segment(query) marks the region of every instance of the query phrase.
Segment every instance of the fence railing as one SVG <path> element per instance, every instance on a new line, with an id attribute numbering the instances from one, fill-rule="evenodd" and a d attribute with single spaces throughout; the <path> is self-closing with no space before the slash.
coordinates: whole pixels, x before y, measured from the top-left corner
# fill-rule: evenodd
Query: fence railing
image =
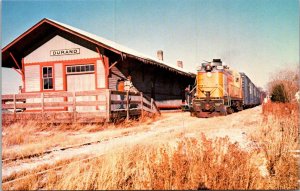
<path id="1" fill-rule="evenodd" d="M 110 90 L 111 94 L 110 101 L 110 106 L 112 107 L 111 112 L 118 111 L 126 111 L 126 118 L 128 119 L 130 115 L 130 111 L 139 110 L 141 111 L 141 116 L 143 116 L 143 112 L 146 111 L 152 113 L 156 113 L 160 114 L 160 112 L 154 100 L 145 95 L 141 92 L 127 92 L 129 91 L 124 92 L 120 91 Z"/>
<path id="2" fill-rule="evenodd" d="M 139 115 L 143 116 L 145 111 L 153 113 L 160 113 L 155 103 L 155 101 L 148 97 L 143 96 L 143 92 L 124 92 L 105 89 L 100 90 L 87 91 L 73 92 L 68 92 L 64 91 L 56 92 L 32 93 L 24 93 L 18 94 L 2 95 L 2 111 L 8 111 L 2 113 L 11 114 L 15 120 L 18 114 L 23 113 L 40 113 L 40 118 L 42 121 L 46 120 L 45 114 L 56 113 L 56 115 L 60 113 L 67 113 L 72 118 L 73 122 L 77 122 L 78 115 L 84 116 L 92 116 L 94 115 L 98 117 L 103 118 L 107 121 L 116 116 L 125 115 L 126 119 L 129 119 L 131 115 Z"/>

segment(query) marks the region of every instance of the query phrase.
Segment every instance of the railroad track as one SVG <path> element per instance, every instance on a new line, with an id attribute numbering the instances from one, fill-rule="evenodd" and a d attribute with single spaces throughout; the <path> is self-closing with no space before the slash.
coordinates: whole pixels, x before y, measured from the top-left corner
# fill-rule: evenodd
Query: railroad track
<path id="1" fill-rule="evenodd" d="M 75 163 L 90 161 L 90 160 L 104 156 L 106 154 L 101 154 L 99 155 L 90 157 L 73 161 L 69 162 L 68 162 L 65 164 L 51 168 L 51 167 L 45 170 L 34 173 L 22 175 L 17 177 L 13 179 L 7 178 L 8 179 L 2 182 L 2 186 L 9 186 L 9 187 L 13 186 L 14 183 L 31 177 L 38 176 L 40 177 L 41 176 L 45 175 L 47 172 L 52 171 L 54 170 L 56 173 L 60 171 L 59 170 L 68 165 Z M 110 141 L 113 139 L 124 137 L 136 134 L 136 132 L 132 132 L 134 133 L 130 133 L 104 139 L 100 141 L 97 141 L 86 143 L 75 145 L 70 146 L 58 149 L 55 149 L 48 151 L 43 152 L 43 153 L 28 155 L 29 156 L 19 157 L 23 159 L 33 157 L 40 156 L 44 154 L 48 154 L 51 152 L 62 150 L 66 150 L 72 148 L 80 147 L 93 144 L 101 143 L 106 141 Z M 169 132 L 174 130 L 174 128 L 172 128 L 165 131 L 162 132 Z M 12 159 L 6 159 L 6 162 L 10 160 L 10 161 L 15 160 L 19 160 L 16 158 Z M 151 132 L 153 130 L 148 130 L 144 132 L 143 133 Z M 157 131 L 159 132 L 154 132 L 157 133 L 161 133 L 161 131 Z"/>
<path id="2" fill-rule="evenodd" d="M 85 146 L 96 144 L 109 141 L 113 139 L 119 138 L 121 137 L 125 137 L 131 135 L 136 134 L 136 132 L 133 133 L 123 134 L 122 135 L 106 138 L 98 141 L 88 142 L 80 144 L 72 145 L 60 148 L 59 148 L 48 150 L 41 152 L 32 154 L 19 157 L 14 158 L 10 158 L 2 160 L 2 164 L 19 160 L 30 159 L 35 157 L 39 157 L 44 155 L 49 154 L 53 152 L 59 151 L 63 151 L 68 149 L 79 148 Z"/>
<path id="3" fill-rule="evenodd" d="M 103 139 L 98 141 L 88 142 L 80 144 L 67 146 L 65 147 L 48 150 L 41 152 L 31 154 L 27 155 L 19 156 L 21 157 L 3 159 L 2 162 L 2 164 L 7 164 L 7 163 L 19 160 L 29 159 L 37 157 L 40 157 L 44 155 L 49 154 L 53 152 L 62 151 L 69 149 L 78 148 L 85 146 L 96 144 L 112 140 L 117 138 L 129 136 L 138 133 L 136 132 L 132 132 L 134 133 L 122 134 L 117 136 L 106 138 Z M 147 129 L 149 130 L 147 130 L 143 132 L 148 132 L 152 130 Z M 166 120 L 166 119 L 159 121 L 162 122 Z"/>
<path id="4" fill-rule="evenodd" d="M 20 157 L 5 159 L 6 160 L 2 160 L 2 164 L 19 160 L 30 159 L 30 158 L 39 157 L 44 155 L 49 154 L 56 151 L 63 151 L 69 149 L 75 148 L 79 148 L 85 146 L 101 143 L 113 140 L 114 139 L 115 139 L 132 135 L 136 134 L 136 132 L 134 132 L 132 133 L 124 134 L 117 136 L 107 138 L 97 141 L 90 142 L 74 145 L 69 146 L 57 149 L 48 150 L 43 152 L 39 153 L 32 154 Z M 12 180 L 8 179 L 7 181 L 3 181 L 2 184 L 4 186 L 11 184 L 15 182 L 20 181 L 24 179 L 29 178 L 36 175 L 41 176 L 45 174 L 50 171 L 55 170 L 59 170 L 64 167 L 71 164 L 75 163 L 84 162 L 103 156 L 103 154 L 101 155 L 99 155 L 83 159 L 73 161 L 63 165 L 52 168 L 47 169 L 33 174 L 29 174 L 22 176 L 20 176 Z"/>
<path id="5" fill-rule="evenodd" d="M 68 163 L 63 165 L 52 168 L 50 168 L 46 170 L 41 171 L 33 174 L 29 174 L 15 178 L 15 179 L 2 182 L 2 187 L 5 186 L 9 185 L 11 186 L 9 187 L 14 186 L 10 184 L 13 184 L 14 183 L 25 179 L 28 178 L 35 176 L 41 176 L 45 174 L 50 171 L 54 170 L 58 171 L 57 170 L 63 169 L 62 168 L 67 166 L 68 165 L 77 163 L 82 162 L 86 162 L 99 157 L 104 156 L 102 155 L 97 155 L 99 156 L 95 156 L 87 158 L 74 161 Z"/>
<path id="6" fill-rule="evenodd" d="M 136 131 L 130 132 L 126 131 L 126 132 L 113 137 L 105 138 L 101 140 L 79 144 L 67 146 L 62 148 L 49 150 L 20 157 L 6 159 L 2 160 L 2 164 L 6 164 L 6 165 L 10 162 L 38 157 L 49 154 L 56 151 L 64 151 L 69 149 L 78 148 L 86 146 L 107 142 L 120 138 L 128 136 L 131 136 L 137 141 L 140 141 L 150 137 L 155 136 L 159 134 L 169 134 L 170 131 L 186 132 L 186 129 L 191 125 L 186 123 L 185 119 L 180 117 L 175 117 L 169 118 L 163 119 L 159 121 L 153 122 L 152 127 L 158 127 L 163 126 L 163 128 L 151 128 L 138 132 L 134 132 Z M 32 177 L 36 175 L 41 176 L 52 170 L 58 173 L 61 168 L 74 162 L 74 163 L 87 161 L 104 155 L 107 153 L 98 153 L 97 157 L 96 155 L 91 156 L 85 156 L 91 158 L 86 158 L 78 160 L 78 157 L 72 161 L 68 162 L 63 165 L 59 166 L 52 166 L 45 170 L 34 173 L 22 175 L 22 173 L 20 170 L 17 177 L 12 177 L 10 180 L 9 176 L 12 174 L 6 176 L 7 178 L 1 183 L 4 185 L 12 184 L 17 181 Z M 203 126 L 201 129 L 202 131 L 215 129 L 219 129 L 219 127 L 207 127 Z M 192 124 L 197 123 L 202 120 L 195 119 Z M 167 128 L 164 124 L 168 124 Z M 140 134 L 136 136 L 131 135 Z"/>
<path id="7" fill-rule="evenodd" d="M 116 136 L 111 137 L 102 139 L 103 140 L 89 142 L 85 143 L 67 146 L 66 147 L 53 149 L 42 152 L 32 154 L 20 157 L 12 158 L 10 158 L 2 160 L 2 166 L 3 164 L 7 165 L 15 161 L 34 158 L 39 157 L 58 151 L 64 151 L 69 149 L 80 148 L 86 146 L 93 145 L 106 142 L 112 141 L 112 140 L 120 138 L 134 135 L 138 133 L 148 133 L 154 131 L 150 128 L 146 128 L 148 129 L 141 131 L 143 132 L 131 132 L 131 133 L 127 131 Z M 11 174 L 6 176 L 6 178 L 2 179 L 2 185 L 5 186 L 9 185 L 8 188 L 10 188 L 15 182 L 28 178 L 32 177 L 36 175 L 41 176 L 52 170 L 56 172 L 58 171 L 65 166 L 70 165 L 68 164 L 82 162 L 94 159 L 95 158 L 103 156 L 105 154 L 99 154 L 101 155 L 94 156 L 87 158 L 79 160 L 68 162 L 66 164 L 52 168 L 51 167 L 45 170 L 37 172 L 37 173 L 26 174 L 24 175 L 20 174 L 15 177 L 10 178 Z M 159 133 L 162 131 L 158 131 L 155 133 Z M 164 121 L 166 120 L 161 120 Z"/>

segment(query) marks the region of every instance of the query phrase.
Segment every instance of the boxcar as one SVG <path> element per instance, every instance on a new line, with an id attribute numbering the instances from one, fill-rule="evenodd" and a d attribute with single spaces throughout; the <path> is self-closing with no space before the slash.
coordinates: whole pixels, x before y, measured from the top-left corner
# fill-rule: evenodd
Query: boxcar
<path id="1" fill-rule="evenodd" d="M 253 107 L 261 104 L 261 95 L 262 93 L 259 88 L 254 85 L 254 84 L 250 79 L 245 73 L 240 73 L 242 77 L 242 83 L 243 101 L 243 107 L 246 108 Z"/>

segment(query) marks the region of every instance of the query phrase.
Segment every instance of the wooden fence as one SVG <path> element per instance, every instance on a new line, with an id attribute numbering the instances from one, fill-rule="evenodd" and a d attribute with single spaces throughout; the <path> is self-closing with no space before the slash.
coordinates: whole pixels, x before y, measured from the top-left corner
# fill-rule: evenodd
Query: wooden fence
<path id="1" fill-rule="evenodd" d="M 74 92 L 68 92 L 64 91 L 56 92 L 32 93 L 24 93 L 18 94 L 2 95 L 2 118 L 4 122 L 29 119 L 34 120 L 39 120 L 42 122 L 93 122 L 112 121 L 113 119 L 125 117 L 128 119 L 132 116 L 143 116 L 144 112 L 157 113 L 161 114 L 156 105 L 154 100 L 146 96 L 143 96 L 142 92 L 128 92 L 115 91 L 107 89 L 102 90 Z"/>

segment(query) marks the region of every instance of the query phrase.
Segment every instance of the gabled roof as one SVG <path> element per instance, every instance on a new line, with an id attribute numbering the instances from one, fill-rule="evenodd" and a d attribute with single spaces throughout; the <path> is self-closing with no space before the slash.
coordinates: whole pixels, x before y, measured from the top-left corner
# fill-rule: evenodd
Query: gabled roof
<path id="1" fill-rule="evenodd" d="M 29 29 L 17 38 L 2 49 L 2 67 L 11 67 L 15 66 L 13 59 L 11 58 L 10 51 L 16 56 L 16 60 L 20 61 L 22 57 L 25 57 L 28 53 L 29 49 L 26 53 L 26 50 L 30 48 L 32 49 L 31 45 L 35 40 L 39 39 L 48 38 L 57 31 L 61 31 L 69 33 L 96 45 L 101 46 L 114 52 L 120 54 L 125 54 L 125 55 L 139 60 L 147 64 L 153 64 L 169 70 L 175 72 L 182 74 L 182 75 L 195 76 L 195 74 L 188 71 L 175 65 L 172 65 L 163 61 L 157 59 L 157 58 L 149 56 L 114 42 L 98 36 L 82 30 L 57 21 L 45 18 Z M 40 44 L 35 46 L 42 45 Z"/>

